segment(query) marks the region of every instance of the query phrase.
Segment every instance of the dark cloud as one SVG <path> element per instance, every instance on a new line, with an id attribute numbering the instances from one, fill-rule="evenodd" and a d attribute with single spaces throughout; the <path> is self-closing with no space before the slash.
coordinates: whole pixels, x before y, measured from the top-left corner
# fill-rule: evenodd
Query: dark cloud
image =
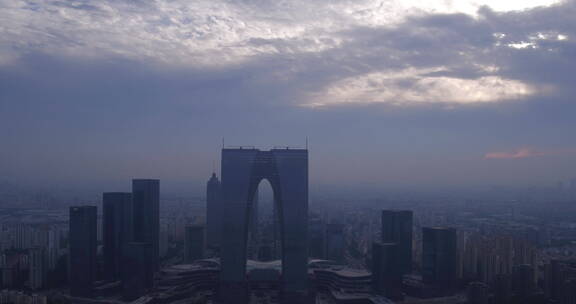
<path id="1" fill-rule="evenodd" d="M 248 31 L 275 31 L 274 24 L 297 24 L 313 15 L 309 13 L 296 18 L 290 13 L 263 25 L 242 24 L 222 16 L 207 16 L 198 24 L 201 14 L 187 16 L 159 16 L 142 29 L 147 35 L 126 38 L 125 44 L 101 35 L 103 21 L 99 19 L 81 40 L 74 31 L 46 29 L 51 38 L 34 44 L 11 41 L 17 56 L 0 65 L 0 133 L 4 148 L 0 152 L 0 167 L 5 179 L 34 176 L 44 180 L 83 182 L 150 175 L 168 179 L 203 180 L 209 173 L 223 136 L 229 144 L 247 144 L 267 147 L 284 144 L 302 145 L 307 135 L 311 140 L 313 177 L 315 182 L 347 183 L 367 181 L 388 184 L 486 183 L 553 179 L 576 171 L 573 157 L 533 159 L 533 163 L 524 164 L 535 176 L 514 174 L 514 167 L 486 164 L 483 156 L 490 151 L 511 151 L 526 146 L 548 149 L 572 149 L 571 137 L 575 127 L 572 77 L 576 57 L 574 3 L 567 2 L 559 5 L 516 12 L 498 13 L 484 7 L 477 17 L 461 14 L 439 14 L 410 17 L 400 24 L 380 26 L 349 24 L 332 32 L 321 27 L 302 35 L 244 35 Z M 491 76 L 518 81 L 537 88 L 537 92 L 512 100 L 483 103 L 456 104 L 451 100 L 397 106 L 385 100 L 371 100 L 369 95 L 359 102 L 312 108 L 302 106 L 331 86 L 348 79 L 358 79 L 372 73 L 384 73 L 385 77 L 408 73 L 393 81 L 394 87 L 382 88 L 381 80 L 368 78 L 366 88 L 375 91 L 398 90 L 410 91 L 419 96 L 427 94 L 429 87 L 417 85 L 419 79 L 460 79 L 472 81 Z M 155 15 L 148 10 L 158 4 L 121 3 L 92 6 L 91 2 L 53 2 L 51 6 L 82 11 L 84 15 L 99 11 L 115 15 L 119 6 L 129 6 L 127 19 Z M 263 1 L 248 1 L 229 5 L 258 17 L 250 19 L 255 22 L 270 19 L 254 11 Z M 193 36 L 206 41 L 206 45 L 188 44 L 184 38 Z M 512 48 L 510 44 L 530 42 L 529 48 Z M 288 3 L 267 4 L 279 11 Z M 70 48 L 82 50 L 86 47 L 92 51 L 69 53 Z M 318 17 L 324 21 L 333 15 L 325 13 Z"/>

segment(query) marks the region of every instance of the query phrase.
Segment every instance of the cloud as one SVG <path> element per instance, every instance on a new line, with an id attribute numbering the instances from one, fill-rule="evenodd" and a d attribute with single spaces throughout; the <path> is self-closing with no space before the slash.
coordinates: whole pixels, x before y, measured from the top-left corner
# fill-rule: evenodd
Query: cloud
<path id="1" fill-rule="evenodd" d="M 476 14 L 480 5 L 473 1 L 446 1 L 440 0 L 414 1 L 341 0 L 329 2 L 300 0 L 288 1 L 267 1 L 255 0 L 233 1 L 221 0 L 177 1 L 112 1 L 108 0 L 94 1 L 77 0 L 71 1 L 49 0 L 2 0 L 0 4 L 1 35 L 0 44 L 4 46 L 0 53 L 0 62 L 5 62 L 24 52 L 33 51 L 80 56 L 94 56 L 109 55 L 180 64 L 218 66 L 241 63 L 255 56 L 275 54 L 291 55 L 306 52 L 318 52 L 340 46 L 339 32 L 360 27 L 374 28 L 396 26 L 411 16 L 444 13 L 459 13 Z M 503 11 L 558 3 L 553 0 L 532 1 L 528 4 L 515 1 L 506 7 L 501 5 L 501 1 L 488 1 L 483 3 Z"/>
<path id="2" fill-rule="evenodd" d="M 393 71 L 386 73 L 371 73 L 345 79 L 332 84 L 322 92 L 313 97 L 306 106 L 315 107 L 322 107 L 343 104 L 382 103 L 400 106 L 408 106 L 426 103 L 439 103 L 448 105 L 461 104 L 488 103 L 519 99 L 534 93 L 534 89 L 528 85 L 519 81 L 506 79 L 496 76 L 485 76 L 473 79 L 465 79 L 441 75 L 442 69 L 429 69 L 419 70 L 410 69 L 401 71 Z"/>
<path id="3" fill-rule="evenodd" d="M 4 140 L 0 153 L 0 171 L 7 175 L 58 175 L 62 167 L 78 178 L 100 174 L 104 180 L 109 176 L 163 172 L 165 176 L 197 174 L 204 179 L 202 168 L 209 170 L 222 135 L 232 144 L 299 145 L 308 134 L 315 149 L 314 174 L 328 178 L 362 176 L 363 172 L 337 172 L 341 163 L 356 164 L 375 178 L 388 174 L 392 180 L 411 165 L 412 176 L 442 174 L 459 157 L 473 155 L 489 146 L 521 146 L 527 142 L 540 146 L 565 146 L 576 128 L 573 75 L 576 65 L 576 5 L 574 1 L 483 1 L 488 7 L 469 1 L 294 0 L 290 1 L 238 0 L 72 1 L 0 0 L 0 137 Z M 571 162 L 534 169 L 534 176 L 558 174 L 561 170 L 576 172 Z M 476 163 L 461 161 L 462 168 L 477 165 L 484 171 L 487 163 L 480 160 Z M 438 170 L 417 170 L 428 165 Z M 381 169 L 360 162 L 382 165 Z M 100 164 L 110 164 L 105 171 Z M 550 162 L 558 158 L 541 158 Z"/>
<path id="4" fill-rule="evenodd" d="M 524 147 L 510 152 L 489 152 L 484 155 L 484 159 L 518 159 L 538 157 L 544 156 L 563 155 L 569 155 L 576 154 L 576 149 L 549 150 L 542 151 L 533 149 L 533 148 Z"/>

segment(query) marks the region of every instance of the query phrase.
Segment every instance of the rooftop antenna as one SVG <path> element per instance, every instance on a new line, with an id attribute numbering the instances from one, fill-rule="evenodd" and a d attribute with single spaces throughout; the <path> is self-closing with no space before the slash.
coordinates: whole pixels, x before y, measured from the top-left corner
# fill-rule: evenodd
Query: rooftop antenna
<path id="1" fill-rule="evenodd" d="M 308 136 L 306 136 L 306 140 L 305 145 L 307 151 L 308 149 Z"/>

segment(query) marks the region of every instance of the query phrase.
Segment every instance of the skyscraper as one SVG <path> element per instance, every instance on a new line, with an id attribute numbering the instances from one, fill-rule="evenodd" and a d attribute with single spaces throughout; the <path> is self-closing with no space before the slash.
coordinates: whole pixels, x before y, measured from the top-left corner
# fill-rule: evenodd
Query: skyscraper
<path id="1" fill-rule="evenodd" d="M 123 295 L 124 300 L 131 301 L 142 296 L 152 289 L 153 285 L 153 281 L 154 265 L 150 263 L 154 251 L 151 244 L 148 243 L 132 242 L 127 244 L 123 259 L 122 283 Z"/>
<path id="2" fill-rule="evenodd" d="M 222 211 L 221 192 L 221 184 L 215 173 L 213 173 L 207 184 L 207 198 L 206 202 L 207 204 L 206 208 L 207 212 L 206 221 L 207 246 L 212 249 L 217 249 L 220 245 L 220 240 L 222 229 Z"/>
<path id="3" fill-rule="evenodd" d="M 254 197 L 261 180 L 267 179 L 272 187 L 280 218 L 282 250 L 282 301 L 288 303 L 300 303 L 307 298 L 307 282 L 308 242 L 307 238 L 308 210 L 308 151 L 303 149 L 275 149 L 268 151 L 261 151 L 253 148 L 243 149 L 222 149 L 222 197 L 224 206 L 223 235 L 221 250 L 221 277 L 219 299 L 221 303 L 244 303 L 248 301 L 248 286 L 246 278 L 246 248 L 248 226 L 249 222 L 246 215 L 250 213 Z"/>
<path id="4" fill-rule="evenodd" d="M 97 206 L 80 206 L 78 207 L 70 207 L 69 228 L 69 246 L 70 264 L 69 275 L 70 295 L 77 297 L 92 297 L 92 286 L 96 276 L 97 233 Z"/>
<path id="5" fill-rule="evenodd" d="M 190 264 L 196 260 L 204 258 L 205 241 L 204 226 L 197 225 L 185 226 L 185 261 Z"/>
<path id="6" fill-rule="evenodd" d="M 127 244 L 133 240 L 133 220 L 132 197 L 132 193 L 113 192 L 113 193 L 103 193 L 103 247 L 104 263 L 105 267 L 104 274 L 107 278 L 119 279 L 122 266 L 122 256 Z"/>
<path id="7" fill-rule="evenodd" d="M 159 268 L 159 236 L 160 232 L 159 219 L 159 180 L 151 179 L 133 179 L 132 186 L 134 230 L 134 242 L 149 243 L 152 247 L 152 253 L 150 262 L 156 272 Z"/>
<path id="8" fill-rule="evenodd" d="M 393 243 L 386 243 L 374 242 L 372 248 L 372 279 L 373 289 L 375 293 L 385 296 L 393 300 L 403 300 L 402 287 L 402 268 L 398 261 L 399 248 L 397 244 Z"/>
<path id="9" fill-rule="evenodd" d="M 408 210 L 383 210 L 381 218 L 382 230 L 382 237 L 381 241 L 384 243 L 396 243 L 398 251 L 398 261 L 396 261 L 400 266 L 403 275 L 411 272 L 412 266 L 412 234 L 413 212 Z"/>
<path id="10" fill-rule="evenodd" d="M 439 292 L 445 294 L 450 293 L 455 286 L 456 280 L 457 251 L 456 232 L 455 228 L 433 227 L 425 227 L 423 230 L 423 255 L 422 268 L 423 282 L 434 287 Z"/>

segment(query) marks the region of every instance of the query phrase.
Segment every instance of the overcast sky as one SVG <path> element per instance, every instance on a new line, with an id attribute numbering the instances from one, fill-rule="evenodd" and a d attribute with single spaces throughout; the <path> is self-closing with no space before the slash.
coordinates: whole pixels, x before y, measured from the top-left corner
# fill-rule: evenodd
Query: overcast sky
<path id="1" fill-rule="evenodd" d="M 135 177 L 156 177 L 168 181 L 203 183 L 218 164 L 222 137 L 228 145 L 253 145 L 264 149 L 276 146 L 303 146 L 309 136 L 311 183 L 387 186 L 443 186 L 551 183 L 576 176 L 576 1 L 462 0 L 322 0 L 180 0 L 40 1 L 0 0 L 0 179 L 74 184 L 115 183 Z"/>

